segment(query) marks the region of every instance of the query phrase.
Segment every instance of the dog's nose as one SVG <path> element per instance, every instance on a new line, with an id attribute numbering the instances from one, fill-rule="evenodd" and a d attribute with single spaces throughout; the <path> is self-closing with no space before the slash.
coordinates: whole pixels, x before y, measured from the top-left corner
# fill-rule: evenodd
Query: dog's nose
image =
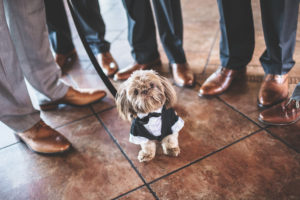
<path id="1" fill-rule="evenodd" d="M 148 90 L 143 90 L 141 93 L 145 95 L 148 93 Z"/>

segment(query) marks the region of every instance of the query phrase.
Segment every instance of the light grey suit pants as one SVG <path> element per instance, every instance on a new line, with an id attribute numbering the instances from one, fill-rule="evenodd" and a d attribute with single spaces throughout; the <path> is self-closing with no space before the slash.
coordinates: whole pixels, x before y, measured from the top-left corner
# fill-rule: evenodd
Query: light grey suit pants
<path id="1" fill-rule="evenodd" d="M 46 22 L 44 4 L 43 0 L 0 0 L 0 121 L 1 121 L 16 131 L 20 131 L 27 130 L 40 120 L 40 113 L 33 108 L 24 79 L 25 78 L 39 93 L 38 98 L 40 103 L 54 100 L 62 98 L 66 93 L 69 87 L 60 81 L 61 71 L 57 66 L 50 50 L 48 38 L 48 32 L 46 26 Z"/>

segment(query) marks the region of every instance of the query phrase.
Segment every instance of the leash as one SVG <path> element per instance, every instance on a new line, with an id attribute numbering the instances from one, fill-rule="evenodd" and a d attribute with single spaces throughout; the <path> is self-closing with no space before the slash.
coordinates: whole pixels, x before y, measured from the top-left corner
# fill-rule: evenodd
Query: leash
<path id="1" fill-rule="evenodd" d="M 74 6 L 71 1 L 72 0 L 67 0 L 68 5 L 71 12 L 72 17 L 74 21 L 76 29 L 77 29 L 79 36 L 88 55 L 90 60 L 92 63 L 99 76 L 102 80 L 108 89 L 115 98 L 117 91 L 115 87 L 114 87 L 109 79 L 105 74 L 99 64 L 96 58 L 87 42 L 85 36 L 84 38 L 84 33 L 82 28 L 79 22 L 78 16 L 75 13 Z"/>

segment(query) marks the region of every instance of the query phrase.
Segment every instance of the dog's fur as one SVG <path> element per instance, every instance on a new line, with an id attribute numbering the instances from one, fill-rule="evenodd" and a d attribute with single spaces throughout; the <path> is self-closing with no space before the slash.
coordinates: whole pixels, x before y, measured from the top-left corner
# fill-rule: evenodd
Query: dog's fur
<path id="1" fill-rule="evenodd" d="M 174 89 L 167 79 L 158 75 L 155 71 L 151 70 L 138 70 L 133 73 L 127 81 L 126 81 L 119 87 L 116 98 L 117 109 L 121 117 L 125 120 L 131 121 L 134 118 L 136 118 L 138 113 L 149 113 L 154 111 L 160 108 L 164 105 L 168 108 L 172 107 L 176 102 L 176 93 Z M 164 154 L 174 156 L 179 156 L 180 150 L 178 144 L 178 133 L 174 133 L 167 136 L 162 140 L 162 145 Z M 138 158 L 140 162 L 149 161 L 154 158 L 156 150 L 156 145 L 155 141 L 150 140 L 146 143 L 141 145 L 141 149 L 139 153 Z"/>

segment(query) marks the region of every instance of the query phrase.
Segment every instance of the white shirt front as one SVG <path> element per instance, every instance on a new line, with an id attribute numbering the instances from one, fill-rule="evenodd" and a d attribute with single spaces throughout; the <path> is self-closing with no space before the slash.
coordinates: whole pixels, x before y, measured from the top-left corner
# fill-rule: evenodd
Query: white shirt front
<path id="1" fill-rule="evenodd" d="M 161 134 L 162 121 L 161 116 L 157 117 L 151 117 L 149 118 L 149 122 L 143 126 L 148 130 L 150 134 L 151 134 L 155 136 L 160 136 Z M 144 137 L 138 136 L 134 136 L 131 134 L 130 133 L 129 141 L 135 144 L 142 144 L 148 142 L 149 139 Z M 184 121 L 179 117 L 178 116 L 178 120 L 171 128 L 171 129 L 173 133 L 177 133 L 181 130 L 184 125 Z M 148 115 L 148 114 L 143 113 L 139 113 L 136 115 L 140 118 L 142 118 Z M 162 107 L 157 110 L 153 111 L 153 112 L 157 113 L 161 113 L 162 111 Z"/>

